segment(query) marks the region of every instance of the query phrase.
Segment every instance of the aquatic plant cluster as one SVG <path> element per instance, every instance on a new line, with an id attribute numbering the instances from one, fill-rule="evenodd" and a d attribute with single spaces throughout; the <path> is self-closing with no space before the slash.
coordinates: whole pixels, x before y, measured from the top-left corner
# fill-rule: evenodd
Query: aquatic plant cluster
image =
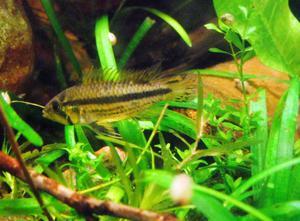
<path id="1" fill-rule="evenodd" d="M 222 41 L 221 47 L 210 47 L 208 52 L 231 60 L 211 68 L 201 69 L 196 66 L 186 67 L 188 58 L 182 68 L 164 69 L 162 65 L 131 69 L 129 63 L 145 39 L 152 34 L 151 30 L 169 28 L 183 46 L 193 50 L 197 41 L 192 33 L 188 33 L 175 17 L 151 5 L 133 6 L 124 1 L 100 1 L 95 6 L 96 16 L 90 15 L 94 42 L 89 49 L 95 54 L 96 62 L 86 58 L 88 53 L 82 46 L 83 39 L 77 39 L 76 34 L 65 32 L 63 24 L 69 22 L 63 20 L 58 9 L 62 1 L 53 2 L 49 0 L 29 1 L 25 5 L 34 12 L 32 16 L 39 14 L 54 45 L 52 67 L 59 92 L 38 96 L 47 98 L 43 105 L 35 103 L 27 97 L 19 96 L 9 80 L 23 71 L 33 72 L 33 51 L 27 62 L 10 77 L 9 73 L 10 67 L 0 56 L 0 80 L 5 79 L 0 85 L 0 120 L 2 126 L 0 160 L 0 216 L 10 220 L 212 220 L 220 221 L 245 220 L 300 220 L 300 197 L 298 188 L 300 163 L 297 125 L 300 85 L 300 55 L 296 46 L 300 39 L 300 23 L 292 12 L 288 0 L 212 0 L 217 19 L 201 27 Z M 7 25 L 0 28 L 0 55 L 6 60 L 4 47 L 11 48 L 11 40 L 6 40 L 1 34 L 10 29 L 18 44 L 18 31 L 28 32 L 24 39 L 30 41 L 30 30 L 19 1 L 5 0 L 0 5 L 0 23 Z M 136 13 L 141 20 L 132 21 L 134 31 L 123 48 L 119 48 L 119 36 L 111 30 L 127 16 Z M 11 23 L 4 19 L 11 15 L 10 6 L 15 8 L 15 24 L 23 24 L 20 29 L 8 28 Z M 90 3 L 78 1 L 82 11 L 91 11 Z M 194 1 L 183 1 L 177 11 Z M 32 49 L 32 41 L 22 52 Z M 15 82 L 23 81 L 26 77 L 16 78 Z M 12 51 L 19 56 L 25 55 L 17 51 Z M 253 70 L 248 64 L 256 64 Z M 229 66 L 229 70 L 221 68 Z"/>

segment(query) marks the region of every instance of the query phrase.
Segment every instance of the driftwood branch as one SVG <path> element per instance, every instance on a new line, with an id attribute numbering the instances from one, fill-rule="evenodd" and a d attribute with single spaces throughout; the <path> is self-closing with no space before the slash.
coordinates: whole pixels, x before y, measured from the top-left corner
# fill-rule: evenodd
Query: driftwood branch
<path id="1" fill-rule="evenodd" d="M 37 200 L 43 211 L 43 212 L 48 219 L 49 221 L 53 220 L 50 214 L 44 204 L 42 198 L 35 185 L 28 171 L 21 155 L 20 149 L 18 144 L 15 139 L 15 135 L 6 118 L 2 109 L 1 104 L 0 106 L 0 121 L 7 133 L 7 136 L 10 143 L 13 151 L 16 156 L 19 167 L 19 170 L 22 171 L 23 176 L 23 180 L 27 182 L 29 185 L 34 195 Z"/>
<path id="2" fill-rule="evenodd" d="M 68 188 L 45 176 L 37 173 L 33 169 L 28 169 L 29 173 L 36 188 L 39 190 L 45 191 L 55 197 L 59 200 L 67 204 L 75 209 L 80 213 L 86 216 L 91 216 L 92 214 L 99 215 L 107 215 L 134 220 L 145 221 L 175 221 L 177 220 L 174 216 L 166 214 L 160 214 L 149 211 L 143 210 L 120 204 L 108 201 L 104 201 L 100 200 L 80 194 Z M 26 182 L 25 176 L 18 161 L 0 151 L 0 170 L 6 171 Z"/>

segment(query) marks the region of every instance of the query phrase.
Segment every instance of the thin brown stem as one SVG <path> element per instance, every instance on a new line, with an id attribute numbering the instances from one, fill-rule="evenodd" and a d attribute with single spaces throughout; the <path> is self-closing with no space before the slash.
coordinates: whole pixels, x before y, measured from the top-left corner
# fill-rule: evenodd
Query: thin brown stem
<path id="1" fill-rule="evenodd" d="M 7 133 L 7 136 L 10 143 L 13 151 L 16 156 L 17 160 L 18 161 L 20 166 L 20 170 L 23 172 L 25 180 L 29 185 L 34 195 L 48 220 L 51 221 L 53 220 L 50 214 L 46 208 L 43 202 L 42 198 L 40 194 L 36 188 L 28 171 L 21 155 L 21 153 L 19 149 L 19 146 L 15 139 L 15 135 L 6 118 L 3 111 L 1 105 L 0 107 L 0 121 Z"/>
<path id="2" fill-rule="evenodd" d="M 27 169 L 32 178 L 32 180 L 37 189 L 48 193 L 75 209 L 79 213 L 83 215 L 88 219 L 91 219 L 93 214 L 96 215 L 110 215 L 116 217 L 134 220 L 138 221 L 177 221 L 176 217 L 168 214 L 161 214 L 128 206 L 126 205 L 116 203 L 109 201 L 104 201 L 94 198 L 82 195 L 72 190 L 41 174 L 36 173 L 33 169 Z M 26 177 L 21 169 L 20 163 L 15 159 L 0 151 L 0 170 L 6 171 L 19 178 L 24 181 L 26 181 Z"/>

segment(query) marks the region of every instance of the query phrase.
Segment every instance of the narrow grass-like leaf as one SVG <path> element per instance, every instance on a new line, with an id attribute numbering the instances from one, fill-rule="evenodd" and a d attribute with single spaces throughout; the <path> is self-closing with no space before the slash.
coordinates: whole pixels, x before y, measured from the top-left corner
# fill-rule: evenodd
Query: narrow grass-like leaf
<path id="1" fill-rule="evenodd" d="M 139 27 L 135 34 L 134 35 L 131 39 L 124 51 L 118 63 L 118 66 L 121 71 L 125 66 L 130 57 L 141 41 L 155 23 L 155 21 L 148 17 L 147 17 Z"/>
<path id="2" fill-rule="evenodd" d="M 109 69 L 118 70 L 116 63 L 114 54 L 112 46 L 108 38 L 109 30 L 109 23 L 107 15 L 103 15 L 100 19 L 97 20 L 95 30 L 95 35 L 98 54 L 100 62 L 102 69 Z M 139 127 L 136 123 L 128 121 L 124 121 L 122 122 L 117 122 L 116 124 L 121 134 L 124 135 L 125 140 L 131 142 L 135 142 L 139 145 L 145 143 L 145 138 L 141 131 Z M 104 77 L 104 79 L 110 81 L 115 81 L 120 77 L 117 71 L 113 72 L 106 72 L 108 73 L 113 73 Z"/>
<path id="3" fill-rule="evenodd" d="M 264 208 L 260 210 L 276 220 L 284 220 L 295 221 L 300 220 L 300 201 L 290 201 L 288 202 L 287 202 L 275 204 L 267 208 Z"/>
<path id="4" fill-rule="evenodd" d="M 165 140 L 162 133 L 158 132 L 160 144 L 162 158 L 163 160 L 163 168 L 166 170 L 171 170 L 173 166 L 175 166 L 177 162 L 175 160 L 171 150 L 170 149 L 170 145 L 165 143 Z"/>
<path id="5" fill-rule="evenodd" d="M 1 199 L 0 202 L 0 216 L 20 216 L 33 215 L 42 214 L 42 211 L 39 205 L 36 200 L 37 199 L 29 198 L 24 198 L 20 199 Z"/>
<path id="6" fill-rule="evenodd" d="M 113 49 L 110 41 L 109 40 L 109 23 L 108 16 L 106 15 L 101 16 L 96 22 L 95 31 L 96 44 L 97 48 L 98 56 L 99 57 L 101 66 L 103 70 L 110 69 L 117 70 L 117 66 L 114 55 Z M 113 72 L 108 72 L 112 74 L 106 76 L 105 74 L 104 78 L 106 80 L 113 80 L 113 81 L 119 78 L 118 73 L 117 71 Z"/>
<path id="7" fill-rule="evenodd" d="M 18 131 L 27 139 L 33 144 L 37 146 L 41 146 L 43 145 L 43 141 L 42 139 L 37 132 L 35 132 L 33 128 L 20 118 L 18 115 L 11 106 L 7 103 L 6 102 L 1 93 L 0 94 L 0 102 L 1 108 L 2 108 L 11 127 L 12 127 Z"/>
<path id="8" fill-rule="evenodd" d="M 81 68 L 79 63 L 73 51 L 70 43 L 66 37 L 65 36 L 62 28 L 59 21 L 58 20 L 53 7 L 51 0 L 41 0 L 43 7 L 56 34 L 60 43 L 64 50 L 66 54 L 73 66 L 79 77 L 83 76 L 82 75 Z"/>
<path id="9" fill-rule="evenodd" d="M 258 94 L 258 98 L 257 102 L 251 101 L 250 106 L 250 110 L 251 114 L 256 115 L 257 115 L 257 119 L 256 123 L 257 123 L 256 129 L 253 135 L 256 139 L 260 141 L 258 144 L 254 145 L 251 146 L 252 165 L 251 170 L 252 168 L 252 176 L 256 175 L 264 170 L 265 160 L 266 148 L 268 137 L 268 120 L 266 102 L 266 95 L 265 90 L 261 90 Z M 261 182 L 256 184 L 253 188 L 254 188 L 254 192 L 256 192 L 256 196 L 254 197 L 258 198 L 258 194 L 261 189 L 263 183 Z"/>
<path id="10" fill-rule="evenodd" d="M 281 98 L 276 108 L 276 110 L 274 114 L 273 119 L 272 125 L 269 133 L 269 137 L 272 139 L 268 139 L 267 148 L 266 146 L 265 169 L 272 168 L 275 164 L 276 166 L 277 158 L 277 150 L 279 138 L 280 131 L 281 119 L 282 110 L 283 110 L 287 95 L 287 93 L 285 93 Z M 274 177 L 270 177 L 266 184 L 265 184 L 261 190 L 261 194 L 258 200 L 258 205 L 262 206 L 260 207 L 265 207 L 271 205 L 273 200 L 273 191 L 274 191 L 273 187 Z"/>
<path id="11" fill-rule="evenodd" d="M 240 186 L 232 193 L 232 196 L 237 197 L 244 193 L 246 191 L 254 185 L 267 178 L 268 177 L 273 175 L 279 171 L 289 168 L 290 168 L 293 166 L 300 164 L 300 158 L 296 158 L 283 163 L 279 164 L 267 169 L 266 169 L 260 173 L 253 176 L 246 181 Z"/>
<path id="12" fill-rule="evenodd" d="M 112 155 L 112 159 L 116 167 L 117 172 L 120 177 L 122 183 L 126 192 L 130 203 L 132 202 L 132 198 L 133 192 L 131 188 L 131 185 L 129 177 L 127 176 L 125 171 L 122 165 L 122 162 L 117 152 L 115 147 L 112 143 L 105 141 L 106 144 L 110 147 L 110 151 Z"/>
<path id="13" fill-rule="evenodd" d="M 277 164 L 293 159 L 294 138 L 295 136 L 298 111 L 299 103 L 299 93 L 300 83 L 298 77 L 294 77 L 291 81 L 290 87 L 288 91 L 287 97 L 284 108 L 282 113 L 279 138 L 277 152 Z M 275 179 L 274 188 L 275 186 L 274 199 L 275 203 L 286 201 L 288 197 L 288 193 L 290 188 L 290 184 L 291 170 L 290 169 L 283 171 L 276 174 Z"/>
<path id="14" fill-rule="evenodd" d="M 64 89 L 67 87 L 67 83 L 64 75 L 62 63 L 59 55 L 57 52 L 56 45 L 55 47 L 55 51 L 54 55 L 55 59 L 56 73 L 57 80 L 59 84 L 61 89 L 63 90 Z"/>
<path id="15" fill-rule="evenodd" d="M 53 162 L 65 154 L 66 152 L 65 150 L 57 149 L 59 150 L 54 150 L 50 152 L 48 152 L 36 159 L 36 162 L 42 164 L 43 164 L 43 166 L 47 167 Z"/>
<path id="16" fill-rule="evenodd" d="M 146 145 L 146 139 L 143 133 L 139 127 L 138 123 L 134 120 L 130 119 L 126 120 L 125 120 L 118 122 L 118 129 L 123 139 L 128 142 L 134 144 L 138 146 L 143 147 Z M 139 165 L 140 169 L 144 169 L 149 168 L 149 165 L 147 163 L 147 161 L 142 160 Z M 140 155 L 140 151 L 138 150 L 133 150 L 132 152 L 135 156 L 135 158 Z"/>
<path id="17" fill-rule="evenodd" d="M 165 116 L 162 120 L 160 124 L 160 128 L 163 130 L 167 131 L 171 131 L 174 130 L 182 133 L 189 136 L 190 137 L 196 139 L 196 126 L 194 121 L 186 116 L 171 110 L 166 110 Z"/>
<path id="18" fill-rule="evenodd" d="M 194 185 L 194 191 L 198 191 L 202 193 L 209 194 L 207 195 L 213 196 L 221 200 L 227 201 L 228 202 L 243 210 L 247 212 L 254 217 L 255 217 L 260 220 L 269 221 L 273 220 L 272 219 L 253 207 L 240 201 L 233 197 L 227 195 L 221 192 L 219 192 L 213 189 L 211 189 L 207 187 L 198 185 Z"/>
<path id="19" fill-rule="evenodd" d="M 153 14 L 161 19 L 171 26 L 179 35 L 186 44 L 190 47 L 192 46 L 192 43 L 187 33 L 183 27 L 173 18 L 169 15 L 163 12 L 153 8 L 143 7 L 133 7 L 128 9 L 141 9 Z"/>
<path id="20" fill-rule="evenodd" d="M 217 48 L 209 48 L 209 52 L 221 54 L 232 55 L 230 53 L 221 49 Z"/>
<path id="21" fill-rule="evenodd" d="M 66 144 L 70 147 L 74 147 L 76 144 L 75 136 L 74 127 L 73 125 L 66 125 L 65 128 L 65 138 Z"/>
<path id="22" fill-rule="evenodd" d="M 206 194 L 199 191 L 195 191 L 192 198 L 192 204 L 195 205 L 197 210 L 203 214 L 208 220 L 215 221 L 233 221 L 238 219 L 232 215 L 221 203 L 212 197 Z"/>
<path id="23" fill-rule="evenodd" d="M 207 196 L 216 198 L 220 200 L 229 202 L 233 204 L 237 207 L 247 212 L 260 220 L 269 221 L 273 220 L 258 210 L 249 205 L 246 204 L 234 198 L 223 193 L 207 187 L 193 184 L 193 195 L 197 194 L 196 196 L 199 201 L 198 196 L 200 197 Z M 145 177 L 144 182 L 152 182 L 165 188 L 170 188 L 173 181 L 173 175 L 167 171 L 155 170 L 145 172 Z M 206 207 L 207 212 L 210 212 L 209 217 L 211 218 L 215 209 L 217 211 L 221 211 L 225 213 L 224 216 L 228 218 L 231 217 L 231 220 L 235 220 L 233 216 L 228 212 L 224 212 L 225 208 L 221 204 L 219 205 L 213 203 L 213 205 L 206 203 Z M 201 207 L 205 201 L 200 201 L 196 202 L 199 206 L 199 210 L 204 213 Z M 213 207 L 217 205 L 217 209 Z M 217 219 L 220 220 L 222 219 Z"/>
<path id="24" fill-rule="evenodd" d="M 83 129 L 81 125 L 75 125 L 75 130 L 78 141 L 79 142 L 84 144 L 84 148 L 89 151 L 92 152 L 93 152 L 93 149 L 88 139 L 85 134 Z"/>
<path id="25" fill-rule="evenodd" d="M 297 165 L 292 168 L 292 170 L 290 180 L 290 186 L 289 195 L 288 199 L 291 200 L 296 200 L 300 199 L 300 187 L 299 189 L 300 183 L 299 175 L 300 173 L 300 165 Z"/>

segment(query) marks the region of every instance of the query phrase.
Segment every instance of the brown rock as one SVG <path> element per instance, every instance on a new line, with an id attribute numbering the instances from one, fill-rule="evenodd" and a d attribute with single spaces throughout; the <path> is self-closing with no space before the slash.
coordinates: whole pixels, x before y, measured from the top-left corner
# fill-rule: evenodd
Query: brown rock
<path id="1" fill-rule="evenodd" d="M 32 71 L 33 65 L 33 57 L 32 35 L 31 28 L 20 3 L 13 0 L 1 0 L 0 3 L 0 90 L 9 90 L 15 92 L 21 90 Z"/>
<path id="2" fill-rule="evenodd" d="M 262 64 L 257 58 L 253 58 L 247 62 L 244 66 L 244 72 L 247 74 L 254 74 L 260 77 L 263 76 L 268 77 L 263 79 L 259 78 L 247 81 L 246 88 L 248 93 L 252 94 L 259 88 L 264 88 L 267 92 L 267 103 L 268 111 L 269 115 L 273 115 L 277 104 L 284 91 L 287 89 L 287 85 L 280 81 L 288 80 L 288 75 L 274 70 Z M 238 81 L 236 80 L 217 77 L 207 76 L 203 76 L 204 92 L 206 95 L 210 93 L 219 98 L 225 102 L 231 99 L 237 99 L 242 100 L 243 98 L 242 91 Z M 229 62 L 221 63 L 215 66 L 211 67 L 211 69 L 215 70 L 232 72 L 236 72 L 236 68 L 233 62 Z"/>

